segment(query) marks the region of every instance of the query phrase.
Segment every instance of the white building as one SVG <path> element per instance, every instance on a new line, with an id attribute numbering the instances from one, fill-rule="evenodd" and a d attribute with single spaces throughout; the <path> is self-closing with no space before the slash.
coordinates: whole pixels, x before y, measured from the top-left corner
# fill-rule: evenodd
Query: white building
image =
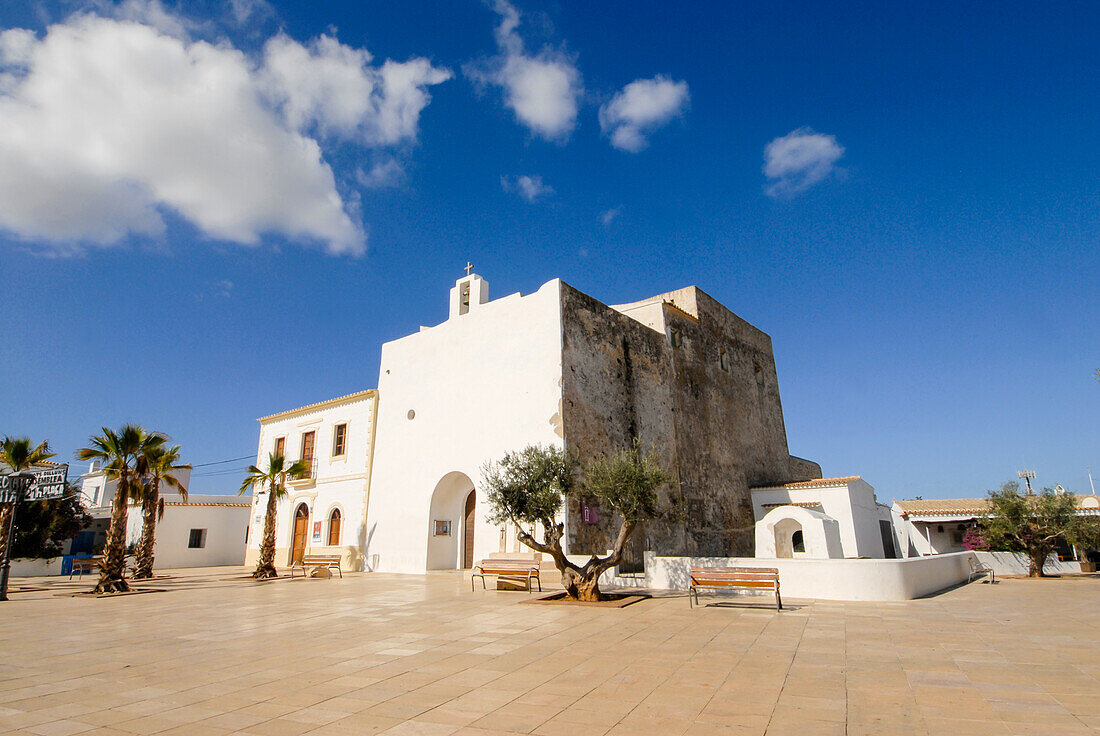
<path id="1" fill-rule="evenodd" d="M 890 507 L 878 502 L 872 486 L 857 475 L 757 487 L 751 490 L 754 515 L 756 519 L 756 558 L 898 558 L 896 535 L 891 518 Z"/>
<path id="2" fill-rule="evenodd" d="M 512 295 L 489 302 L 487 283 L 476 275 L 460 280 L 451 291 L 448 321 L 383 345 L 379 381 L 380 398 L 376 460 L 371 486 L 369 553 L 381 571 L 406 572 L 470 567 L 474 560 L 514 548 L 514 531 L 489 525 L 483 496 L 474 489 L 483 464 L 532 443 L 561 446 L 561 370 L 560 281 L 551 281 L 530 296 Z"/>
<path id="3" fill-rule="evenodd" d="M 366 523 L 379 392 L 367 390 L 330 400 L 262 417 L 256 465 L 266 471 L 272 452 L 284 455 L 289 463 L 304 460 L 310 469 L 305 476 L 288 484 L 288 497 L 278 505 L 276 528 L 276 565 L 284 566 L 304 554 L 341 554 L 345 570 L 371 569 L 363 554 L 369 535 Z M 255 488 L 253 494 L 246 558 L 248 566 L 256 563 L 262 538 L 267 495 L 263 489 Z"/>
<path id="4" fill-rule="evenodd" d="M 696 554 L 752 554 L 750 486 L 819 478 L 818 464 L 789 455 L 770 338 L 694 286 L 624 305 L 608 306 L 555 279 L 533 293 L 490 300 L 487 283 L 477 274 L 466 274 L 450 290 L 446 320 L 382 345 L 378 389 L 262 418 L 258 465 L 280 441 L 290 459 L 308 457 L 315 467 L 310 478 L 290 484 L 290 498 L 279 506 L 276 564 L 287 565 L 296 554 L 341 551 L 348 568 L 408 573 L 471 567 L 475 560 L 496 554 L 525 552 L 511 527 L 491 525 L 480 481 L 483 465 L 529 444 L 565 447 L 583 460 L 639 442 L 656 450 L 676 477 L 688 519 L 684 524 L 649 525 L 638 537 L 668 550 Z M 588 513 L 574 498 L 561 513 L 567 554 L 604 552 L 615 520 L 611 514 Z M 255 499 L 248 559 L 257 557 L 264 499 Z M 336 457 L 330 447 L 340 426 L 347 427 L 349 454 Z M 340 539 L 333 538 L 332 514 L 340 513 Z"/>
<path id="5" fill-rule="evenodd" d="M 189 494 L 186 504 L 178 494 L 169 489 L 160 493 L 165 502 L 165 512 L 156 527 L 155 569 L 231 565 L 240 565 L 244 557 L 242 545 L 246 535 L 250 505 L 247 498 L 225 495 L 205 495 Z M 69 543 L 68 554 L 100 554 L 105 543 L 117 481 L 109 478 L 96 462 L 92 462 L 88 472 L 81 476 L 81 496 L 94 522 Z M 136 546 L 140 539 L 143 520 L 141 504 L 131 503 L 128 510 L 126 544 Z M 174 474 L 185 488 L 190 484 L 190 469 L 181 469 Z"/>
<path id="6" fill-rule="evenodd" d="M 898 531 L 900 546 L 904 557 L 913 557 L 958 552 L 964 550 L 963 539 L 966 531 L 989 512 L 989 498 L 963 498 L 959 499 L 916 499 L 895 501 L 891 510 L 894 524 Z M 1084 515 L 1100 515 L 1100 497 L 1090 494 L 1076 496 L 1078 513 Z"/>

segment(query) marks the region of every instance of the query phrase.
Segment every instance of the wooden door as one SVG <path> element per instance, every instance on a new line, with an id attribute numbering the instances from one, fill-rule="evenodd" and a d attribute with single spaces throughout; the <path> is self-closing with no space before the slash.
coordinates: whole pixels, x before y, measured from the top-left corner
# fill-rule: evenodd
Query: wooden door
<path id="1" fill-rule="evenodd" d="M 465 505 L 464 520 L 464 543 L 463 566 L 464 569 L 472 568 L 474 563 L 474 513 L 476 502 L 476 493 L 472 490 L 467 497 Z"/>
<path id="2" fill-rule="evenodd" d="M 292 564 L 301 560 L 306 548 L 309 518 L 308 509 L 303 503 L 296 511 L 294 521 L 294 527 L 290 559 L 290 563 Z"/>
<path id="3" fill-rule="evenodd" d="M 315 436 L 315 432 L 311 431 L 304 434 L 302 438 L 301 459 L 307 466 L 307 470 L 302 478 L 312 478 L 312 467 L 314 454 Z"/>

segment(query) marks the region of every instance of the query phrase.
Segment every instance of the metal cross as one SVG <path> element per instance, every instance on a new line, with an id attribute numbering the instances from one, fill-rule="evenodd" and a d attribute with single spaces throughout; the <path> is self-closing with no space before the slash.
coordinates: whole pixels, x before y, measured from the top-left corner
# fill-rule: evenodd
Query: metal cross
<path id="1" fill-rule="evenodd" d="M 469 276 L 474 267 L 469 261 L 468 261 L 465 267 L 465 269 L 467 276 Z"/>

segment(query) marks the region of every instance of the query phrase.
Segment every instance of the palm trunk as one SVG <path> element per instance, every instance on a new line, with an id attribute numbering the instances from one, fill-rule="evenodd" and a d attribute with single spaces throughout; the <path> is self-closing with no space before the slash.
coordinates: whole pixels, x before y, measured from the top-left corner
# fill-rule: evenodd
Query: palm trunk
<path id="1" fill-rule="evenodd" d="M 14 504 L 2 504 L 0 507 L 0 558 L 1 560 L 8 543 L 8 532 L 10 521 L 10 515 Z"/>
<path id="2" fill-rule="evenodd" d="M 277 577 L 277 572 L 274 564 L 275 548 L 276 498 L 275 488 L 270 488 L 265 518 L 263 538 L 261 543 L 259 559 L 256 569 L 252 576 L 257 579 L 264 579 Z"/>
<path id="3" fill-rule="evenodd" d="M 159 479 L 153 477 L 151 489 L 144 495 L 142 507 L 143 521 L 142 532 L 136 557 L 136 569 L 133 579 L 148 579 L 153 577 L 156 521 L 159 499 Z"/>
<path id="4" fill-rule="evenodd" d="M 129 474 L 124 471 L 120 476 L 115 496 L 113 500 L 110 524 L 108 531 L 100 578 L 95 589 L 95 593 L 125 592 L 129 590 L 129 586 L 124 576 L 126 547 L 127 521 L 129 498 Z"/>

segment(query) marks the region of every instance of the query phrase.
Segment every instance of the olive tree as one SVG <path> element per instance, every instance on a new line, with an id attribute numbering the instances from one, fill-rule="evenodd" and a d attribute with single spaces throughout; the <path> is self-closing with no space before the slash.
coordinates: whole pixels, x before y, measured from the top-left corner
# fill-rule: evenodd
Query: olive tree
<path id="1" fill-rule="evenodd" d="M 483 468 L 483 484 L 491 511 L 490 523 L 514 523 L 518 530 L 518 539 L 532 549 L 550 556 L 561 574 L 563 586 L 568 597 L 576 601 L 595 602 L 603 599 L 599 586 L 599 575 L 621 563 L 624 548 L 638 523 L 661 515 L 658 492 L 673 479 L 654 452 L 643 452 L 635 442 L 632 447 L 608 457 L 595 459 L 584 467 L 584 484 L 577 481 L 579 463 L 569 453 L 556 447 L 532 446 L 507 454 L 497 462 L 488 463 Z M 593 498 L 620 518 L 619 528 L 611 545 L 611 553 L 603 557 L 593 554 L 583 565 L 570 561 L 563 551 L 564 524 L 555 519 L 568 498 Z M 535 524 L 542 528 L 542 540 L 534 538 Z"/>
<path id="2" fill-rule="evenodd" d="M 1080 516 L 1077 512 L 1077 501 L 1075 495 L 1055 493 L 1052 488 L 1044 488 L 1040 494 L 1024 495 L 1019 492 L 1019 484 L 1013 481 L 1002 485 L 1001 490 L 989 493 L 990 512 L 983 524 L 983 537 L 990 548 L 1025 552 L 1029 558 L 1029 577 L 1041 577 L 1046 559 L 1062 540 L 1070 544 L 1090 547 L 1100 545 L 1100 518 Z"/>

